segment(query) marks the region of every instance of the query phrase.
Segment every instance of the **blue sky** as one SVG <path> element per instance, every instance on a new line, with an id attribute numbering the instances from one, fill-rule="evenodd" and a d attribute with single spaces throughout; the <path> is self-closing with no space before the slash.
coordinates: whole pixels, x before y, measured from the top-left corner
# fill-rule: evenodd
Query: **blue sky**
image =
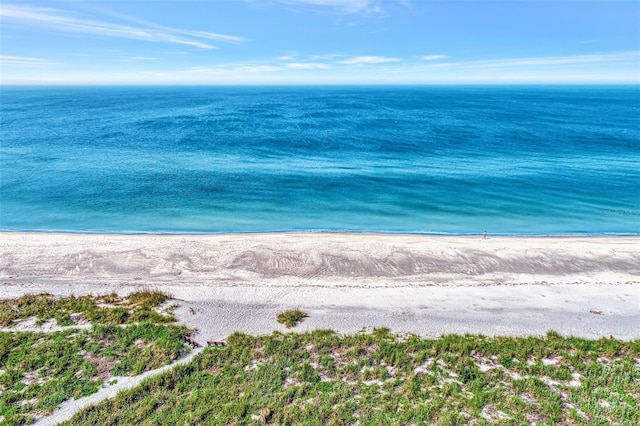
<path id="1" fill-rule="evenodd" d="M 0 83 L 5 84 L 419 84 L 640 83 L 640 1 L 517 1 L 349 0 L 240 0 L 158 1 L 2 0 L 0 7 Z"/>

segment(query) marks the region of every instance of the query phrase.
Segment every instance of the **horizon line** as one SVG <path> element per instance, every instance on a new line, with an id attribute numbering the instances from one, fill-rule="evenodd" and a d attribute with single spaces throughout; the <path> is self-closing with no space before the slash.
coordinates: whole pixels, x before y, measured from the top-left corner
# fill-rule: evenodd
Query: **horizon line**
<path id="1" fill-rule="evenodd" d="M 155 83 L 61 83 L 42 82 L 30 83 L 0 83 L 0 88 L 23 87 L 105 87 L 347 87 L 351 86 L 364 87 L 429 87 L 452 86 L 636 86 L 640 86 L 640 81 L 632 82 L 613 81 L 583 82 L 546 82 L 475 82 L 419 83 L 359 83 L 355 82 L 347 83 L 316 83 L 312 82 L 300 83 L 275 83 L 271 82 L 259 83 L 248 82 L 244 83 L 173 83 L 169 84 Z"/>

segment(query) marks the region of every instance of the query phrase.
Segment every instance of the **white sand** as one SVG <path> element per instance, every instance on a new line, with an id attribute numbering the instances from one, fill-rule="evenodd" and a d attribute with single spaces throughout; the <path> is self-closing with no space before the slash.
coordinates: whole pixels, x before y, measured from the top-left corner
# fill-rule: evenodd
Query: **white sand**
<path id="1" fill-rule="evenodd" d="M 235 234 L 196 236 L 139 235 L 135 236 L 37 233 L 0 233 L 0 297 L 13 297 L 28 293 L 47 292 L 59 295 L 117 292 L 125 293 L 147 286 L 167 291 L 179 299 L 177 313 L 183 322 L 200 330 L 199 339 L 220 339 L 237 330 L 255 334 L 285 329 L 274 321 L 278 312 L 297 306 L 311 314 L 296 330 L 331 328 L 340 332 L 353 332 L 365 328 L 386 326 L 396 331 L 432 336 L 448 333 L 473 333 L 509 335 L 542 334 L 551 329 L 567 335 L 629 339 L 640 338 L 640 238 L 634 237 L 546 237 L 524 238 L 439 237 L 407 235 L 331 234 Z"/>

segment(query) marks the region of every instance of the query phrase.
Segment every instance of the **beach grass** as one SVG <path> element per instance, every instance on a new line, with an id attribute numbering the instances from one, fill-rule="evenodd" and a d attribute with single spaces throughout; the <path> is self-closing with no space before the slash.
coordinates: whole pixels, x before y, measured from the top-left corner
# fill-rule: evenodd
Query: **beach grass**
<path id="1" fill-rule="evenodd" d="M 227 347 L 208 348 L 187 365 L 179 366 L 167 373 L 147 380 L 138 387 L 79 413 L 66 424 L 81 425 L 108 424 L 360 424 L 364 425 L 397 424 L 609 424 L 640 425 L 640 341 L 625 342 L 612 339 L 592 340 L 562 337 L 552 332 L 543 337 L 494 337 L 449 335 L 434 339 L 395 335 L 385 328 L 370 333 L 342 336 L 327 330 L 298 334 L 273 333 L 262 337 L 238 333 L 229 336 Z"/>
<path id="2" fill-rule="evenodd" d="M 277 319 L 278 322 L 284 325 L 288 328 L 292 328 L 308 317 L 307 313 L 298 309 L 291 309 L 293 310 L 288 310 L 278 314 Z"/>
<path id="3" fill-rule="evenodd" d="M 15 326 L 20 322 L 35 318 L 31 331 L 0 331 L 0 423 L 10 425 L 29 424 L 39 417 L 47 414 L 66 400 L 94 394 L 108 377 L 135 375 L 167 364 L 188 350 L 183 337 L 189 332 L 186 327 L 172 324 L 173 316 L 163 311 L 160 306 L 169 296 L 160 296 L 155 292 L 143 292 L 124 298 L 116 295 L 57 298 L 47 295 L 30 295 L 15 299 L 0 301 L 0 310 L 4 327 Z M 58 326 L 70 326 L 53 332 L 38 331 L 38 324 L 42 325 L 51 320 Z M 78 328 L 78 321 L 89 326 Z"/>
<path id="4" fill-rule="evenodd" d="M 113 293 L 107 295 L 95 296 L 90 295 L 77 297 L 73 296 L 62 298 L 55 298 L 48 294 L 28 294 L 18 298 L 0 300 L 0 327 L 11 327 L 21 320 L 32 318 L 36 320 L 35 324 L 40 325 L 51 320 L 56 326 L 72 326 L 84 322 L 107 324 L 124 324 L 146 320 L 159 323 L 175 321 L 175 317 L 171 312 L 171 308 L 159 309 L 161 304 L 171 297 L 157 290 L 146 289 L 123 297 Z"/>

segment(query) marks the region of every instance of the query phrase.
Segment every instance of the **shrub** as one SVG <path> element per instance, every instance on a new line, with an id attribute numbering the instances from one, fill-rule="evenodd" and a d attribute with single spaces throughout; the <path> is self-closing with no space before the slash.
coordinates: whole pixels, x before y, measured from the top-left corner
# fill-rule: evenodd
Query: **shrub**
<path id="1" fill-rule="evenodd" d="M 299 323 L 305 318 L 309 316 L 307 313 L 298 309 L 288 310 L 281 313 L 277 316 L 277 321 L 282 324 L 289 328 L 295 327 Z"/>

